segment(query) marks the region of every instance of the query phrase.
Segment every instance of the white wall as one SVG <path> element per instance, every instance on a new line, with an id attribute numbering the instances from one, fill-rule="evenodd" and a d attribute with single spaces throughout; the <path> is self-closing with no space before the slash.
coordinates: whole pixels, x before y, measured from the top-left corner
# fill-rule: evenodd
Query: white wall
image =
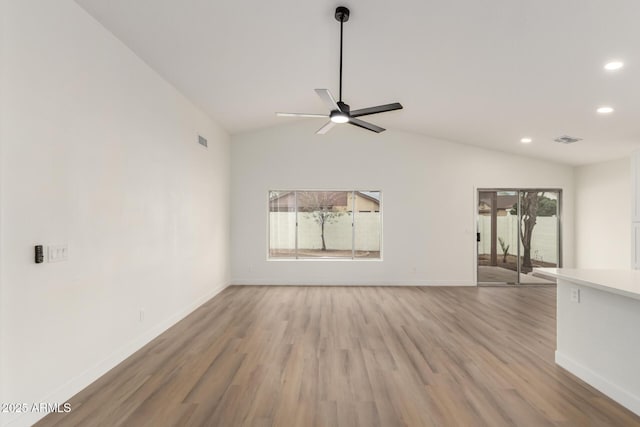
<path id="1" fill-rule="evenodd" d="M 544 162 L 392 130 L 376 135 L 351 126 L 340 126 L 323 136 L 313 134 L 323 123 L 313 120 L 304 120 L 283 126 L 234 136 L 232 140 L 232 195 L 232 244 L 232 284 L 447 284 L 475 285 L 475 188 L 518 187 L 563 188 L 563 214 L 564 266 L 573 264 L 573 169 L 567 166 Z M 383 261 L 267 261 L 267 192 L 274 189 L 352 189 L 383 190 Z"/>
<path id="2" fill-rule="evenodd" d="M 10 0 L 3 14 L 6 41 L 2 58 L 8 77 L 1 87 L 4 121 L 1 145 L 0 261 L 1 265 L 1 402 L 61 402 L 229 284 L 229 136 L 72 1 Z M 33 245 L 69 243 L 69 262 L 33 264 Z M 25 425 L 45 414 L 34 414 L 17 419 L 15 425 Z M 210 140 L 208 151 L 196 143 L 198 132 Z M 139 309 L 145 309 L 145 320 L 139 321 Z"/>
<path id="3" fill-rule="evenodd" d="M 636 367 L 640 356 L 640 342 L 637 338 L 637 326 L 640 322 L 640 302 L 635 298 L 600 289 L 596 286 L 587 286 L 584 281 L 558 278 L 557 283 L 557 343 L 555 358 L 557 364 L 635 413 L 640 416 L 640 370 Z M 591 279 L 588 274 L 577 274 L 587 282 L 616 287 L 617 283 L 625 290 L 637 289 L 638 274 L 622 274 L 610 271 L 594 273 Z M 577 289 L 579 293 L 579 302 L 572 302 L 571 297 L 572 289 Z"/>
<path id="4" fill-rule="evenodd" d="M 575 228 L 576 250 L 576 267 L 581 268 L 593 268 L 628 269 L 630 265 L 631 230 L 630 225 L 631 199 L 631 189 L 630 158 L 626 158 L 618 160 L 584 166 L 576 168 L 575 178 L 576 182 L 576 211 Z"/>

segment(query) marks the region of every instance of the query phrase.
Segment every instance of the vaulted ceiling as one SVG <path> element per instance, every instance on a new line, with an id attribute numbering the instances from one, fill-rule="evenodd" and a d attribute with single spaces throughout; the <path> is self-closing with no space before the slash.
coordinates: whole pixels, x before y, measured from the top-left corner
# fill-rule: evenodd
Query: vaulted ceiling
<path id="1" fill-rule="evenodd" d="M 233 1 L 201 0 L 76 0 L 85 9 L 174 86 L 233 134 L 287 123 L 299 119 L 274 117 L 275 111 L 327 112 L 312 89 L 325 87 L 337 94 L 338 74 L 339 23 L 333 18 L 335 7 L 341 5 L 351 8 L 351 19 L 345 25 L 343 98 L 354 109 L 397 101 L 404 105 L 404 110 L 369 117 L 371 121 L 389 129 L 409 131 L 443 139 L 572 164 L 583 164 L 622 157 L 640 145 L 640 3 L 636 0 L 446 0 L 350 0 L 338 2 L 299 0 L 255 0 Z M 572 145 L 557 144 L 553 139 L 564 134 L 584 139 Z M 612 59 L 624 60 L 624 68 L 613 72 L 602 69 Z M 607 116 L 595 112 L 604 104 L 616 110 Z M 524 136 L 534 139 L 530 144 L 519 143 Z"/>

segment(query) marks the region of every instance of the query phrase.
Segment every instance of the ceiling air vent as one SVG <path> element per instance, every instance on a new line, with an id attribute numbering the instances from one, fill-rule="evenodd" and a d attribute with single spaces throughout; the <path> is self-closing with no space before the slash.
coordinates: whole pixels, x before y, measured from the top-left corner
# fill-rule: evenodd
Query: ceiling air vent
<path id="1" fill-rule="evenodd" d="M 566 144 L 571 144 L 582 140 L 582 138 L 567 136 L 569 135 L 564 135 L 554 139 L 555 142 Z"/>

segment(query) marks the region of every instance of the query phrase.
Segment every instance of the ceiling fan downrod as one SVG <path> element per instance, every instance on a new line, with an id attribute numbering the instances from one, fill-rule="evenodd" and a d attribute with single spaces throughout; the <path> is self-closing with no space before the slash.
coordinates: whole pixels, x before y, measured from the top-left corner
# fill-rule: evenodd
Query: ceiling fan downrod
<path id="1" fill-rule="evenodd" d="M 342 81 L 343 59 L 343 24 L 349 20 L 350 12 L 348 8 L 342 6 L 338 6 L 336 10 L 335 15 L 335 19 L 340 22 L 340 55 L 339 78 L 339 102 L 342 102 Z"/>

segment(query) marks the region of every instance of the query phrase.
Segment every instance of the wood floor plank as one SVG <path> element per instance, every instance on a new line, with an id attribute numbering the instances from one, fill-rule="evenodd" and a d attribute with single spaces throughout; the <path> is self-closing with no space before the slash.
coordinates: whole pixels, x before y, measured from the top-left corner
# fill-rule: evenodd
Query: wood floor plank
<path id="1" fill-rule="evenodd" d="M 555 338 L 555 287 L 490 288 L 420 287 L 280 287 L 232 286 L 221 293 L 71 399 L 72 411 L 67 414 L 51 414 L 36 425 L 41 426 L 361 426 L 369 427 L 406 426 L 640 426 L 640 418 L 554 364 Z"/>

